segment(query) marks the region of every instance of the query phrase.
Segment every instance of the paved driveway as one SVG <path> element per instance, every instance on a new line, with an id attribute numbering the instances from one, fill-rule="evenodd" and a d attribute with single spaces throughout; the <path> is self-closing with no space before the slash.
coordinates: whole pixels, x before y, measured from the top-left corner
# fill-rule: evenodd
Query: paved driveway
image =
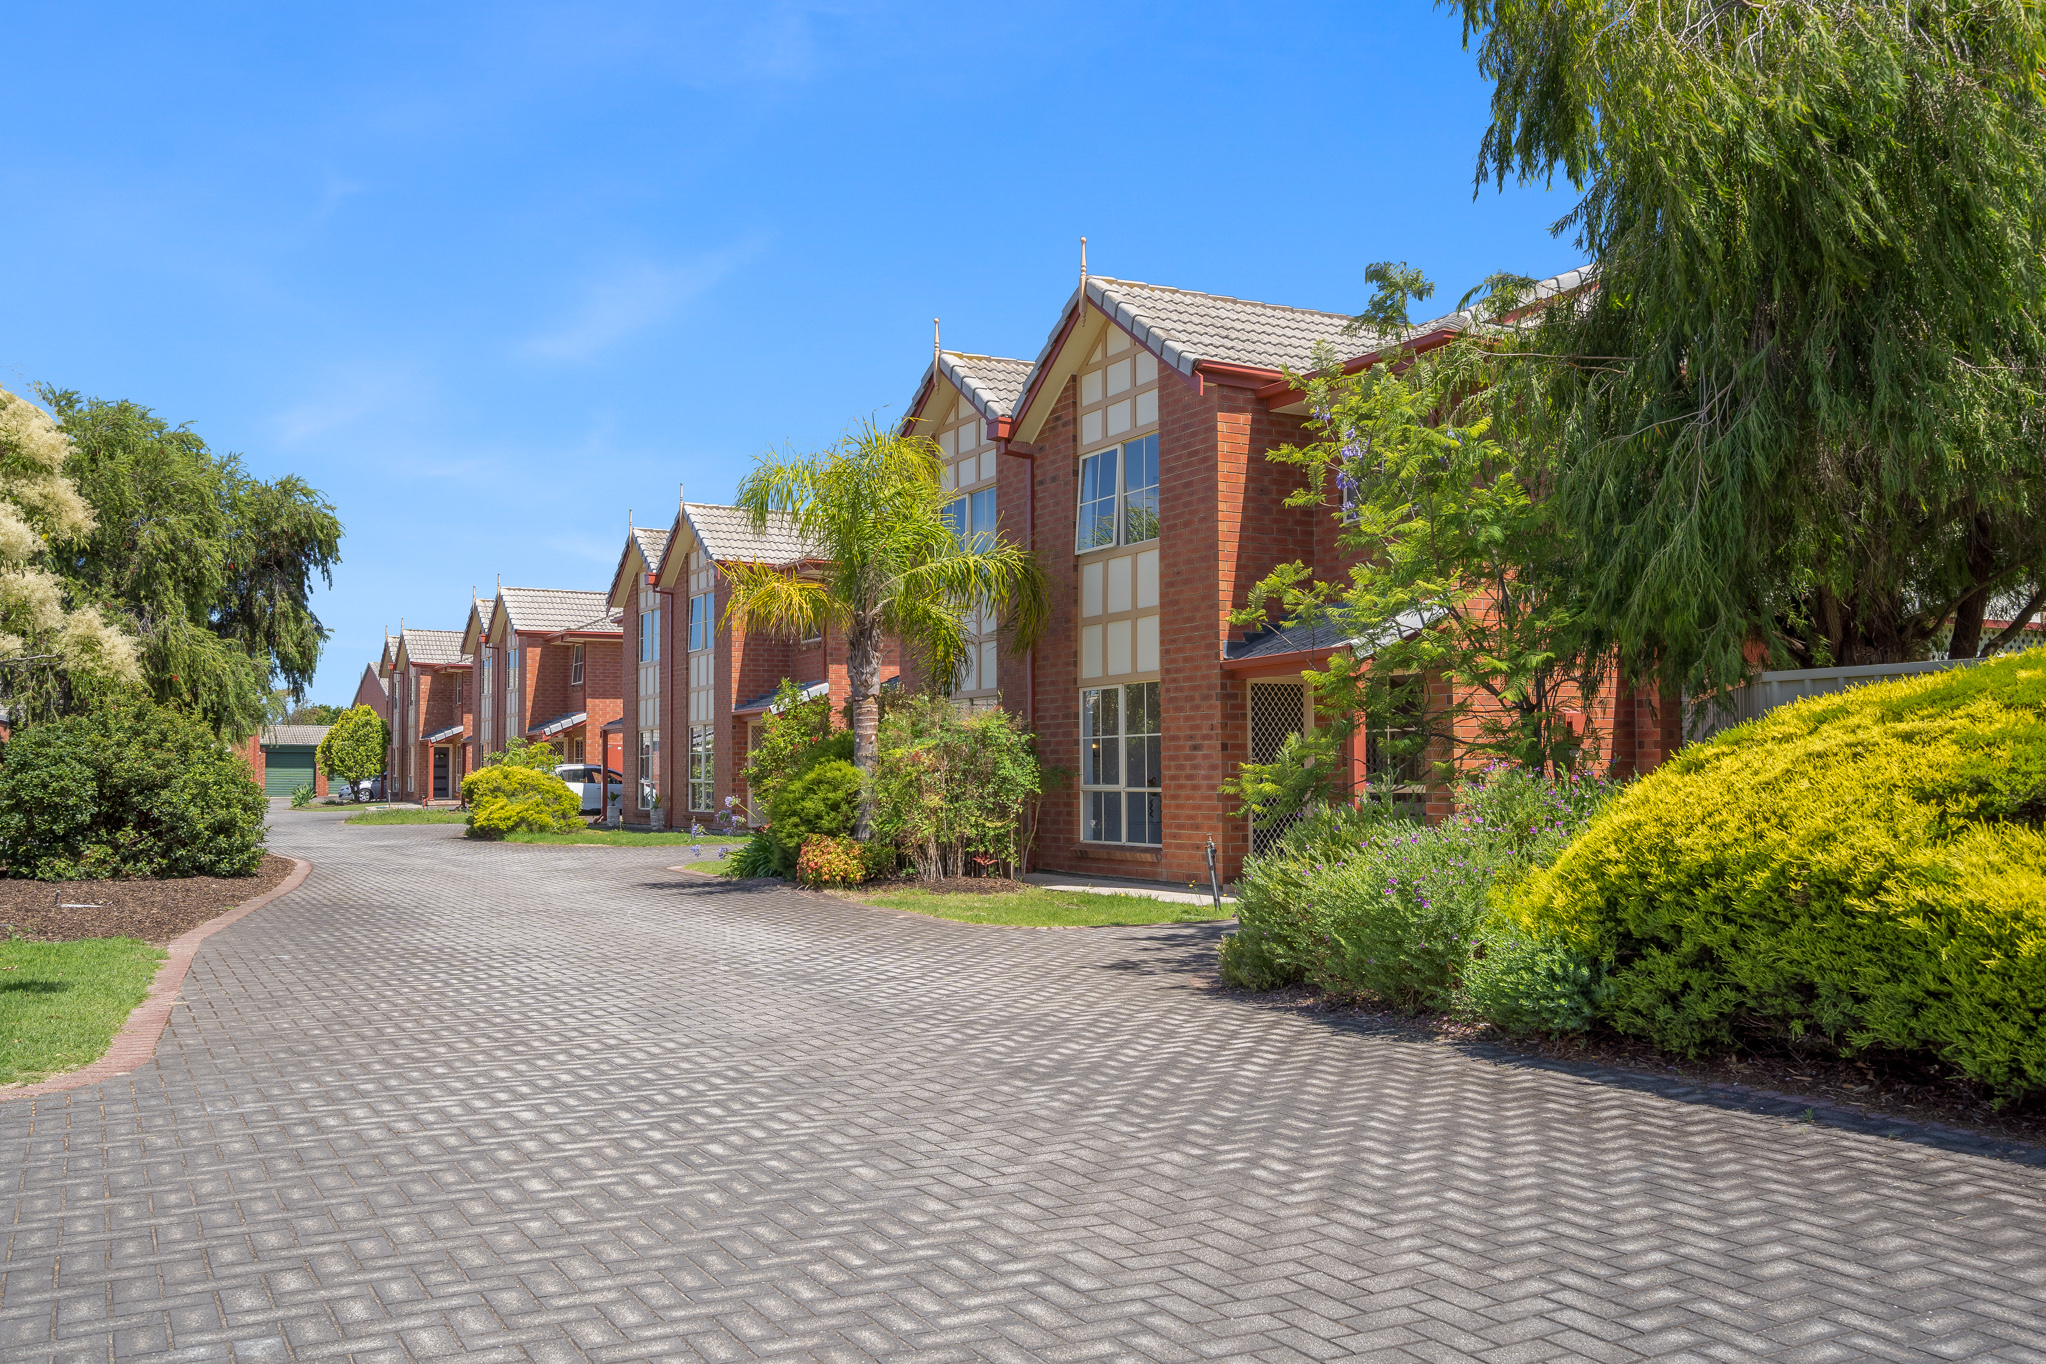
<path id="1" fill-rule="evenodd" d="M 1031 933 L 924 921 L 796 894 L 681 884 L 658 851 L 467 846 L 446 827 L 343 828 L 328 814 L 279 814 L 274 844 L 317 863 L 306 887 L 207 941 L 155 1063 L 117 1082 L 0 1107 L 6 1263 L 0 1286 L 0 1353 L 6 1360 L 573 1359 L 1201 1359 L 2046 1358 L 2046 1174 L 1951 1145 L 1814 1126 L 1258 1009 L 1195 987 L 1215 934 L 1199 927 Z"/>

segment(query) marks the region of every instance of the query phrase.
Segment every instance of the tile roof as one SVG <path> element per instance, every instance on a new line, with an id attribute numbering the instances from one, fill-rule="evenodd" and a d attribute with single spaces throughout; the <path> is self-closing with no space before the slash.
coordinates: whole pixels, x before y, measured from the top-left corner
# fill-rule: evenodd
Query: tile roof
<path id="1" fill-rule="evenodd" d="M 740 715 L 764 711 L 770 708 L 779 690 L 778 686 L 777 689 L 747 701 L 734 707 L 733 714 Z M 801 693 L 802 699 L 808 700 L 829 694 L 829 684 L 826 680 L 805 684 Z"/>
<path id="2" fill-rule="evenodd" d="M 1348 646 L 1357 648 L 1365 658 L 1381 644 L 1426 628 L 1440 617 L 1440 613 L 1405 612 L 1391 620 L 1373 625 L 1361 624 L 1341 611 L 1331 611 L 1312 621 L 1290 625 L 1273 624 L 1225 646 L 1224 657 L 1231 662 L 1280 657 Z"/>
<path id="3" fill-rule="evenodd" d="M 1269 369 L 1309 367 L 1316 342 L 1327 341 L 1341 350 L 1357 348 L 1355 340 L 1344 335 L 1352 319 L 1346 314 L 1308 310 L 1104 277 L 1089 277 L 1086 286 L 1089 300 L 1175 368 L 1189 375 L 1199 360 Z"/>
<path id="4" fill-rule="evenodd" d="M 657 565 L 660 561 L 671 534 L 670 530 L 634 526 L 631 532 L 643 559 L 650 566 Z"/>
<path id="5" fill-rule="evenodd" d="M 536 589 L 505 586 L 498 590 L 513 631 L 550 633 L 558 631 L 583 629 L 594 620 L 603 619 L 608 611 L 607 595 L 603 592 L 560 589 Z"/>
<path id="6" fill-rule="evenodd" d="M 331 727 L 324 725 L 287 725 L 268 726 L 263 730 L 262 744 L 266 746 L 317 746 L 324 738 Z"/>
<path id="7" fill-rule="evenodd" d="M 432 630 L 407 628 L 402 631 L 406 656 L 412 664 L 446 664 L 467 661 L 470 656 L 461 650 L 465 632 L 450 630 Z"/>
<path id="8" fill-rule="evenodd" d="M 420 742 L 429 743 L 438 743 L 462 734 L 464 728 L 463 724 L 458 723 L 429 734 L 423 735 Z"/>
<path id="9" fill-rule="evenodd" d="M 783 514 L 771 518 L 765 531 L 754 531 L 749 513 L 735 507 L 700 503 L 686 503 L 681 510 L 702 546 L 714 561 L 783 565 L 814 556 L 814 549 L 796 533 L 791 519 Z"/>
<path id="10" fill-rule="evenodd" d="M 944 378 L 953 384 L 984 417 L 991 419 L 1010 415 L 1032 369 L 1030 362 L 1016 359 L 942 351 L 937 362 Z M 927 367 L 918 391 L 933 380 L 931 367 Z"/>
<path id="11" fill-rule="evenodd" d="M 575 712 L 558 716 L 541 725 L 531 727 L 527 730 L 528 735 L 536 735 L 543 738 L 552 736 L 586 722 L 587 712 Z"/>

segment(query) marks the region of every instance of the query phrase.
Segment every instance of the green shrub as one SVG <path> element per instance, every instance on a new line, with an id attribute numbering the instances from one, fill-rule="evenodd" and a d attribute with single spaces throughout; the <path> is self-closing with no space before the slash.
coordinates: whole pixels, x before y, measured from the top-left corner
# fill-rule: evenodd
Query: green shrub
<path id="1" fill-rule="evenodd" d="M 240 876 L 254 873 L 262 859 L 267 804 L 247 762 L 194 720 L 168 708 L 131 702 L 94 713 L 35 725 L 9 741 L 0 760 L 0 865 L 6 876 L 50 880 L 126 877 Z"/>
<path id="2" fill-rule="evenodd" d="M 773 703 L 763 723 L 759 744 L 747 755 L 747 761 L 740 774 L 756 803 L 755 816 L 770 808 L 786 783 L 802 774 L 818 762 L 830 759 L 851 760 L 853 737 L 848 729 L 833 732 L 832 709 L 828 696 L 803 700 L 801 687 L 785 678 L 777 689 Z"/>
<path id="3" fill-rule="evenodd" d="M 1265 990 L 1301 981 L 1315 953 L 1310 947 L 1309 881 L 1318 867 L 1340 859 L 1392 820 L 1407 828 L 1413 825 L 1380 803 L 1363 807 L 1325 806 L 1306 811 L 1264 854 L 1247 860 L 1236 889 L 1238 931 L 1223 940 L 1220 965 L 1225 982 L 1250 989 Z"/>
<path id="4" fill-rule="evenodd" d="M 767 831 L 779 850 L 778 874 L 789 875 L 795 870 L 796 855 L 807 837 L 814 834 L 842 836 L 854 829 L 863 779 L 858 769 L 846 760 L 826 759 L 783 785 L 770 807 Z"/>
<path id="5" fill-rule="evenodd" d="M 1494 922 L 1481 930 L 1474 958 L 1465 966 L 1462 980 L 1464 1000 L 1470 1010 L 1507 1033 L 1518 1035 L 1535 1034 L 1552 1035 L 1585 1031 L 1592 1025 L 1610 992 L 1602 965 L 1553 939 Z"/>
<path id="6" fill-rule="evenodd" d="M 295 809 L 306 809 L 312 804 L 315 794 L 314 784 L 310 782 L 303 782 L 295 788 L 289 800 L 290 806 Z"/>
<path id="7" fill-rule="evenodd" d="M 865 877 L 865 864 L 861 844 L 849 837 L 813 833 L 803 840 L 797 861 L 797 879 L 800 884 L 814 888 L 858 885 Z"/>
<path id="8" fill-rule="evenodd" d="M 1240 931 L 1224 944 L 1222 964 L 1225 979 L 1254 989 L 1305 979 L 1339 994 L 1369 996 L 1410 1012 L 1450 1008 L 1492 907 L 1491 893 L 1557 853 L 1574 830 L 1610 797 L 1607 784 L 1573 777 L 1552 780 L 1514 768 L 1494 766 L 1458 786 L 1458 813 L 1432 827 L 1398 817 L 1383 806 L 1318 812 L 1294 828 L 1265 856 L 1252 861 L 1238 885 Z"/>
<path id="9" fill-rule="evenodd" d="M 865 871 L 864 879 L 869 881 L 893 878 L 897 874 L 901 861 L 899 851 L 893 844 L 875 837 L 860 846 Z"/>
<path id="10" fill-rule="evenodd" d="M 1740 1036 L 1821 1037 L 1848 1051 L 1874 1046 L 1933 1054 L 2006 1098 L 2046 1084 L 2046 801 L 2046 653 L 2031 653 L 1801 701 L 1690 748 L 1630 790 L 1511 899 L 1512 926 L 1560 943 L 1608 971 L 1611 995 L 1600 1011 L 1612 1025 L 1685 1055 L 1723 1049 Z"/>
<path id="11" fill-rule="evenodd" d="M 487 840 L 500 839 L 510 832 L 567 832 L 582 828 L 580 797 L 553 773 L 526 766 L 509 764 L 483 767 L 462 780 L 462 799 L 469 808 L 470 836 Z"/>
<path id="12" fill-rule="evenodd" d="M 503 749 L 486 755 L 483 761 L 485 769 L 502 767 L 521 768 L 551 774 L 554 767 L 562 763 L 561 753 L 549 743 L 530 741 L 520 736 L 513 736 Z"/>
<path id="13" fill-rule="evenodd" d="M 884 717 L 879 734 L 873 837 L 894 844 L 924 878 L 965 875 L 969 868 L 1016 870 L 1025 858 L 1023 823 L 1026 812 L 1042 788 L 1042 773 L 1028 733 L 1018 728 L 1008 711 L 996 708 L 968 712 L 943 697 L 914 697 Z"/>
<path id="14" fill-rule="evenodd" d="M 774 841 L 763 833 L 756 832 L 729 857 L 719 874 L 733 878 L 749 878 L 779 875 L 780 852 Z"/>

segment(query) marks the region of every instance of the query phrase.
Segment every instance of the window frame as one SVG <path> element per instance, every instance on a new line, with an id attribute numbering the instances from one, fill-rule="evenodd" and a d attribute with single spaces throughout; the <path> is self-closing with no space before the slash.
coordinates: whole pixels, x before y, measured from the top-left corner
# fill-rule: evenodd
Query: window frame
<path id="1" fill-rule="evenodd" d="M 1154 543 L 1162 537 L 1162 518 L 1159 513 L 1161 478 L 1158 432 L 1154 431 L 1101 447 L 1081 457 L 1079 462 L 1074 542 L 1076 554 Z M 1129 482 L 1132 450 L 1138 450 L 1150 480 L 1132 487 Z M 1102 491 L 1100 465 L 1105 457 L 1113 457 L 1115 465 L 1113 489 Z M 1131 517 L 1146 510 L 1151 518 L 1149 534 L 1132 536 Z M 1091 533 L 1097 537 L 1104 521 L 1110 530 L 1110 537 L 1087 543 L 1091 517 Z M 1093 497 L 1088 496 L 1089 465 L 1095 467 Z M 1141 508 L 1131 503 L 1133 495 L 1142 498 Z M 1106 507 L 1106 514 L 1094 509 Z"/>
<path id="2" fill-rule="evenodd" d="M 584 686 L 585 666 L 585 644 L 576 642 L 572 647 L 570 670 L 570 686 Z"/>
<path id="3" fill-rule="evenodd" d="M 700 725 L 689 728 L 688 773 L 689 808 L 694 812 L 710 812 L 714 809 L 715 795 L 715 725 Z"/>
<path id="4" fill-rule="evenodd" d="M 688 652 L 697 652 L 714 647 L 714 592 L 705 592 L 692 595 L 689 599 L 689 623 Z"/>
<path id="5" fill-rule="evenodd" d="M 1162 848 L 1162 757 L 1163 739 L 1161 682 L 1155 680 L 1106 684 L 1080 690 L 1079 814 L 1081 842 L 1144 848 Z M 1101 704 L 1089 699 L 1114 693 L 1116 713 L 1113 732 L 1099 730 Z M 1144 784 L 1130 785 L 1131 757 L 1142 756 Z M 1113 755 L 1114 781 L 1104 781 L 1102 754 Z M 1132 694 L 1140 700 L 1140 728 L 1131 728 Z M 1143 823 L 1145 838 L 1128 837 L 1136 821 Z"/>

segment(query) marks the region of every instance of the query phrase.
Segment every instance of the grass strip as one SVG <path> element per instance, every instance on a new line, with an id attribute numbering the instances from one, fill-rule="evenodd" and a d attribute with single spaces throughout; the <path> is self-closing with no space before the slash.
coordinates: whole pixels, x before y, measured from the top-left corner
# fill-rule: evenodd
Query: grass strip
<path id="1" fill-rule="evenodd" d="M 142 1002 L 165 952 L 133 938 L 100 938 L 54 943 L 11 939 L 0 944 L 0 1085 L 33 1082 L 90 1064 L 103 1054 L 131 1011 Z"/>
<path id="2" fill-rule="evenodd" d="M 863 903 L 968 923 L 1024 927 L 1084 927 L 1213 921 L 1218 917 L 1211 903 L 1186 903 L 1156 900 L 1146 896 L 1088 892 L 1056 891 L 1033 887 L 1022 891 L 998 894 L 949 894 L 911 889 L 891 889 L 850 893 Z"/>

